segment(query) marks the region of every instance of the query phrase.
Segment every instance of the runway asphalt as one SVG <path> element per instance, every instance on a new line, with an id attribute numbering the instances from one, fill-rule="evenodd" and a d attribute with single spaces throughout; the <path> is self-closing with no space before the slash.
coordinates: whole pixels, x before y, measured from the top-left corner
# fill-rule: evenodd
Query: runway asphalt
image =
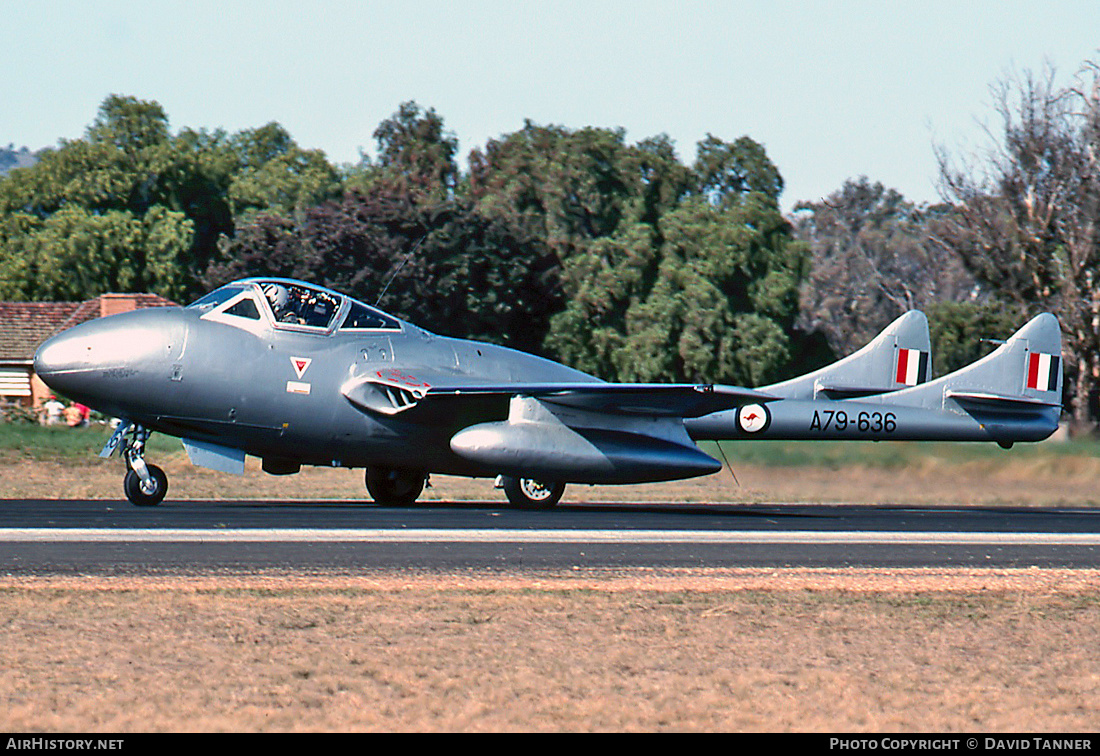
<path id="1" fill-rule="evenodd" d="M 794 504 L 714 505 L 666 503 L 566 504 L 547 512 L 511 510 L 497 502 L 422 503 L 408 508 L 381 508 L 360 501 L 169 501 L 155 508 L 135 507 L 124 501 L 83 500 L 1 500 L 0 505 L 0 570 L 9 575 L 72 574 L 167 574 L 280 569 L 288 571 L 390 569 L 425 570 L 602 567 L 942 567 L 951 566 L 1100 568 L 1100 510 L 990 507 L 916 507 Z"/>

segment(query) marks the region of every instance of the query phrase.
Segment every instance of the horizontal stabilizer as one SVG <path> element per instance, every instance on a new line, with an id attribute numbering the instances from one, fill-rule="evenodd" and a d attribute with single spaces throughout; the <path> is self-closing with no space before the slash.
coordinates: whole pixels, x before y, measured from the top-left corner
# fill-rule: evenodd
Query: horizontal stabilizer
<path id="1" fill-rule="evenodd" d="M 974 392 L 960 391 L 948 389 L 945 393 L 946 398 L 954 399 L 962 403 L 973 403 L 989 407 L 999 407 L 1006 410 L 1037 410 L 1052 407 L 1060 407 L 1062 403 L 1035 398 L 1020 396 L 1014 396 L 981 392 Z"/>
<path id="2" fill-rule="evenodd" d="M 897 390 L 895 386 L 885 387 L 857 386 L 825 385 L 818 385 L 818 392 L 824 394 L 830 399 L 841 399 L 871 396 Z"/>

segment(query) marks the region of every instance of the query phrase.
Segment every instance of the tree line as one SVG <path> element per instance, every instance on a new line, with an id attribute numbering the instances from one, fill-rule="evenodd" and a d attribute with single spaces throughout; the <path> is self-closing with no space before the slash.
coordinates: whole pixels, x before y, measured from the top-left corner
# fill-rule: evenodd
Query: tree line
<path id="1" fill-rule="evenodd" d="M 1070 407 L 1078 427 L 1088 427 L 1095 416 L 1096 381 L 1100 378 L 1100 284 L 1096 280 L 1100 213 L 1100 70 L 1088 63 L 1070 85 L 1058 85 L 1051 72 L 998 82 L 995 93 L 1001 126 L 986 154 L 962 156 L 939 150 L 943 203 L 919 206 L 868 178 L 853 178 L 828 197 L 799 204 L 788 218 L 778 207 L 784 180 L 761 144 L 746 135 L 730 142 L 710 135 L 696 145 L 694 160 L 685 164 L 664 134 L 629 144 L 622 129 L 569 128 L 531 123 L 473 150 L 460 168 L 457 140 L 435 110 L 406 102 L 374 131 L 375 153 L 352 165 L 332 165 L 321 151 L 303 149 L 277 122 L 235 133 L 184 128 L 173 134 L 160 104 L 117 95 L 106 98 L 84 136 L 43 151 L 32 167 L 14 169 L 0 180 L 0 299 L 79 300 L 109 291 L 152 291 L 183 303 L 226 281 L 253 275 L 295 276 L 338 289 L 441 334 L 489 340 L 555 358 L 609 380 L 707 381 L 755 386 L 802 372 L 859 347 L 901 312 L 916 306 L 929 312 L 938 373 L 965 364 L 1041 309 L 1058 314 L 1064 329 Z"/>

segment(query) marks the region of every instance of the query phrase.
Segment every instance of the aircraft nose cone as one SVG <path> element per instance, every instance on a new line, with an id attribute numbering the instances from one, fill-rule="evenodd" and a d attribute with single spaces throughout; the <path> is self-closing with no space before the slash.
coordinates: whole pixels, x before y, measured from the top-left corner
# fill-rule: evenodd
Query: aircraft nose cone
<path id="1" fill-rule="evenodd" d="M 67 331 L 52 337 L 40 345 L 34 356 L 33 364 L 35 373 L 52 386 L 49 379 L 87 366 L 90 349 L 79 336 Z"/>
<path id="2" fill-rule="evenodd" d="M 184 340 L 185 328 L 180 321 L 178 312 L 169 312 L 170 307 L 156 310 L 141 310 L 89 321 L 62 332 L 45 341 L 37 350 L 34 359 L 35 372 L 51 389 L 93 407 L 114 406 L 127 395 L 142 392 L 142 381 L 149 375 L 169 375 L 166 365 L 180 352 Z"/>

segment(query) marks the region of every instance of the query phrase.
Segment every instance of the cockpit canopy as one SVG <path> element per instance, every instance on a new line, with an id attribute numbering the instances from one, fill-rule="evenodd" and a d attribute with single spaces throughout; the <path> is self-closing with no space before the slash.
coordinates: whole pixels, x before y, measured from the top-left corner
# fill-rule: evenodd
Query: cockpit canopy
<path id="1" fill-rule="evenodd" d="M 267 279 L 255 278 L 234 282 L 221 287 L 190 304 L 188 308 L 203 311 L 203 317 L 247 328 L 268 321 L 274 328 L 325 334 L 339 330 L 401 330 L 402 322 L 381 311 L 331 290 L 289 279 Z"/>

